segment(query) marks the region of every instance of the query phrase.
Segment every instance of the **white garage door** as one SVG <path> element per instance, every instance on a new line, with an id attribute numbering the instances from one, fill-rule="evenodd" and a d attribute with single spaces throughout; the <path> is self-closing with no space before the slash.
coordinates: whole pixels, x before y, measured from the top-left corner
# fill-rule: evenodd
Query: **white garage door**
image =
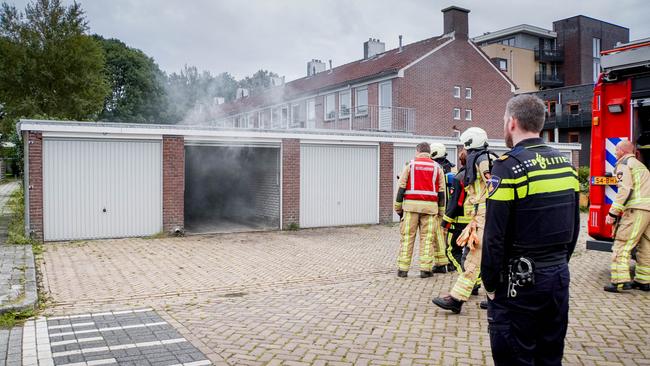
<path id="1" fill-rule="evenodd" d="M 301 148 L 300 169 L 300 227 L 314 227 L 378 223 L 378 146 L 323 145 L 302 144 Z"/>
<path id="2" fill-rule="evenodd" d="M 44 139 L 43 146 L 43 210 L 44 239 L 49 241 L 155 235 L 162 230 L 162 154 L 160 141 L 127 141 Z"/>

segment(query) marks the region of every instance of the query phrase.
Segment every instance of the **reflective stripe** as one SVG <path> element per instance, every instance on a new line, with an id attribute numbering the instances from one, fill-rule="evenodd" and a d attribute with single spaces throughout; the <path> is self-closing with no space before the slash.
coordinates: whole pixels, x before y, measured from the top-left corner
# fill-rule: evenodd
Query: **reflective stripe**
<path id="1" fill-rule="evenodd" d="M 436 196 L 439 194 L 436 192 L 427 191 L 417 190 L 406 190 L 404 193 L 405 195 L 410 194 L 426 195 L 431 196 Z"/>
<path id="2" fill-rule="evenodd" d="M 523 198 L 528 195 L 532 195 L 546 193 L 558 192 L 566 190 L 579 191 L 579 182 L 575 177 L 571 176 L 567 177 L 549 179 L 529 182 L 527 185 L 516 188 L 518 197 Z M 511 201 L 515 199 L 515 188 L 499 186 L 493 193 L 489 198 L 489 199 L 497 201 Z"/>
<path id="3" fill-rule="evenodd" d="M 415 175 L 414 166 L 415 162 L 416 161 L 412 160 L 410 162 L 410 187 L 408 188 L 412 189 L 416 186 L 414 184 L 415 182 Z"/>

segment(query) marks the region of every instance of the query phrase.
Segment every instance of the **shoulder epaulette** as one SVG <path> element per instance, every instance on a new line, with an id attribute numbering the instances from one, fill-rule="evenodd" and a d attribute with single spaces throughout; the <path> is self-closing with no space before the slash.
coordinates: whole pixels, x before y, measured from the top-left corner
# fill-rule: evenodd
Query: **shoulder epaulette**
<path id="1" fill-rule="evenodd" d="M 496 160 L 501 161 L 503 161 L 507 159 L 508 159 L 509 155 L 505 154 L 501 156 Z"/>

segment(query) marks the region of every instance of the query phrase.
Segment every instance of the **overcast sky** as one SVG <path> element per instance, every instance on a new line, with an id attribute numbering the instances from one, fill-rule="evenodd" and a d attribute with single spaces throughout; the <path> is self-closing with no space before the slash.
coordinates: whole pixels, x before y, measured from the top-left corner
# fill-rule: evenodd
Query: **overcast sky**
<path id="1" fill-rule="evenodd" d="M 595 0 L 585 1 L 551 0 L 538 1 L 524 0 L 461 0 L 449 1 L 413 0 L 164 0 L 78 0 L 86 12 L 91 32 L 110 38 L 117 38 L 153 57 L 163 70 L 169 73 L 180 70 L 185 64 L 197 66 L 201 70 L 208 70 L 214 74 L 226 71 L 238 78 L 249 75 L 262 68 L 274 71 L 290 80 L 306 75 L 306 61 L 316 58 L 324 60 L 332 59 L 335 66 L 363 57 L 362 43 L 370 37 L 385 41 L 387 49 L 397 47 L 399 34 L 403 34 L 405 44 L 442 34 L 442 9 L 450 5 L 457 5 L 470 9 L 469 19 L 470 37 L 523 23 L 551 29 L 553 21 L 581 14 L 630 28 L 630 39 L 650 38 L 650 3 L 646 0 Z M 8 0 L 23 10 L 27 0 Z M 63 0 L 67 5 L 73 1 Z"/>

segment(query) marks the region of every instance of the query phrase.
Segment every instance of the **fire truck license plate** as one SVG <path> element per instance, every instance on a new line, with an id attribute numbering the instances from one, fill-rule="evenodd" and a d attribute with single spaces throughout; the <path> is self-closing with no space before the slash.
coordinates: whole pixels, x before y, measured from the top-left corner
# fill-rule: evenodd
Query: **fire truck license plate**
<path id="1" fill-rule="evenodd" d="M 595 176 L 591 177 L 591 184 L 594 185 L 616 185 L 617 181 L 616 177 L 598 176 Z"/>

